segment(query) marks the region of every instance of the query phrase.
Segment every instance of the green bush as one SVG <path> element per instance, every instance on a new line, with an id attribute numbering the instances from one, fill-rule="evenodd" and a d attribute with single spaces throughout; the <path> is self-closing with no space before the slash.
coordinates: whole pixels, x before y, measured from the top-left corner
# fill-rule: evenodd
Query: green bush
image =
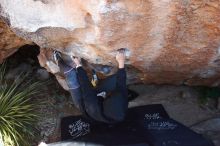
<path id="1" fill-rule="evenodd" d="M 21 74 L 13 81 L 7 81 L 5 78 L 6 70 L 6 66 L 4 62 L 0 67 L 0 141 L 3 141 L 4 146 L 30 146 L 30 140 L 34 137 L 35 133 L 35 125 L 38 118 L 37 110 L 36 109 L 37 107 L 32 97 L 40 92 L 40 87 L 43 84 L 39 82 L 34 82 L 29 79 L 27 74 Z"/>

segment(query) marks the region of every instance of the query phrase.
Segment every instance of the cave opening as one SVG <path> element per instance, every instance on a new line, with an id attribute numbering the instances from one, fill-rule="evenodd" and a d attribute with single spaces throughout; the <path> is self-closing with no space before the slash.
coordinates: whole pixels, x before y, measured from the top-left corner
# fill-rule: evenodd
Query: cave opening
<path id="1" fill-rule="evenodd" d="M 37 56 L 39 55 L 40 51 L 40 47 L 37 45 L 25 45 L 21 47 L 20 47 L 17 52 L 16 52 L 6 59 L 7 72 L 6 77 L 8 79 L 14 80 L 17 77 L 22 73 L 28 73 L 31 77 L 32 78 L 37 80 L 41 80 L 43 81 L 54 77 L 44 68 L 40 66 L 39 61 Z"/>
<path id="2" fill-rule="evenodd" d="M 40 47 L 37 45 L 25 45 L 21 47 L 20 47 L 17 52 L 14 53 L 14 54 L 7 58 L 7 62 L 10 68 L 13 68 L 18 66 L 23 63 L 25 63 L 29 64 L 33 66 L 40 67 L 40 66 L 37 56 L 39 55 L 40 51 Z"/>

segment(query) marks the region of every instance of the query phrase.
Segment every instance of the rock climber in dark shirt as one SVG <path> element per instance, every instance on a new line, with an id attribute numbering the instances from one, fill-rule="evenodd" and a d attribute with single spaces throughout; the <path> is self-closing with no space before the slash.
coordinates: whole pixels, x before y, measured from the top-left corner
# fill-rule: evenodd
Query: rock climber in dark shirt
<path id="1" fill-rule="evenodd" d="M 118 69 L 117 73 L 101 81 L 97 87 L 93 89 L 91 82 L 90 82 L 86 72 L 83 68 L 80 59 L 76 57 L 72 57 L 73 61 L 74 67 L 67 65 L 61 56 L 61 53 L 55 50 L 53 55 L 54 59 L 60 68 L 60 71 L 63 72 L 71 94 L 74 104 L 80 111 L 88 116 L 93 119 L 97 121 L 108 123 L 114 123 L 122 121 L 124 118 L 128 107 L 128 103 L 126 83 L 126 72 L 124 67 L 125 59 L 125 49 L 119 49 L 116 56 L 116 59 L 118 63 Z"/>

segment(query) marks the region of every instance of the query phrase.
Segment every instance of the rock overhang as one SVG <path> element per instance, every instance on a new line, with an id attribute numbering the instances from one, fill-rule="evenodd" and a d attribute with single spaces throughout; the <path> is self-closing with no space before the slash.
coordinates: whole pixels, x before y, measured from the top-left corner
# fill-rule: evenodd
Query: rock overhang
<path id="1" fill-rule="evenodd" d="M 111 73 L 115 73 L 117 64 L 114 58 L 115 51 L 120 48 L 128 48 L 127 62 L 128 66 L 128 75 L 131 82 L 140 82 L 162 84 L 172 84 L 203 85 L 215 86 L 219 84 L 219 57 L 218 49 L 220 46 L 220 5 L 218 0 L 210 1 L 206 1 L 194 0 L 190 1 L 172 0 L 157 0 L 153 1 L 149 0 L 145 1 L 141 0 L 134 1 L 124 0 L 87 0 L 83 1 L 75 0 L 42 0 L 44 1 L 28 0 L 21 1 L 17 0 L 1 0 L 0 4 L 2 8 L 1 15 L 7 18 L 10 22 L 10 27 L 20 36 L 39 45 L 42 50 L 39 58 L 42 65 L 50 71 L 54 69 L 51 64 L 53 64 L 50 51 L 54 49 L 62 52 L 67 55 L 73 55 L 81 57 L 93 64 L 112 66 L 113 68 Z"/>

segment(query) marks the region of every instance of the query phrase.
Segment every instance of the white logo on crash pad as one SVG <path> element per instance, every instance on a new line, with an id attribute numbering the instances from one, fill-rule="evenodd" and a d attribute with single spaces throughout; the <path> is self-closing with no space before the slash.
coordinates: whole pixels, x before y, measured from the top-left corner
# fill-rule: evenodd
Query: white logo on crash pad
<path id="1" fill-rule="evenodd" d="M 69 131 L 70 135 L 74 138 L 78 138 L 77 137 L 85 135 L 89 133 L 90 131 L 90 127 L 89 123 L 87 123 L 83 122 L 81 119 L 77 121 L 72 124 L 69 125 Z"/>

